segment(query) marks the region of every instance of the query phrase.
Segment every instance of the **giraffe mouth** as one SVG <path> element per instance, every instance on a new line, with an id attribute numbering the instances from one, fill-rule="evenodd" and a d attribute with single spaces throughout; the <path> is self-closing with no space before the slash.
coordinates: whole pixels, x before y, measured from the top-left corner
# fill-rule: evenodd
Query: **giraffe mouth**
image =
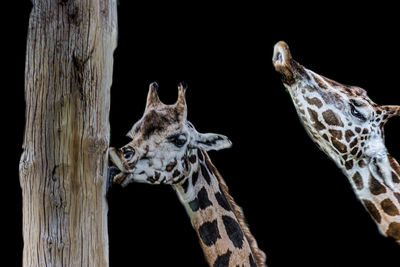
<path id="1" fill-rule="evenodd" d="M 125 173 L 120 170 L 117 166 L 113 165 L 111 165 L 108 169 L 108 180 L 110 185 L 113 184 L 123 184 L 123 183 L 130 174 L 131 173 Z"/>
<path id="2" fill-rule="evenodd" d="M 110 187 L 112 184 L 116 184 L 123 185 L 123 184 L 126 179 L 132 173 L 130 172 L 124 172 L 123 170 L 125 169 L 122 163 L 118 154 L 117 153 L 115 148 L 110 148 L 109 155 L 109 159 L 110 159 L 109 163 L 108 176 L 108 182 Z"/>

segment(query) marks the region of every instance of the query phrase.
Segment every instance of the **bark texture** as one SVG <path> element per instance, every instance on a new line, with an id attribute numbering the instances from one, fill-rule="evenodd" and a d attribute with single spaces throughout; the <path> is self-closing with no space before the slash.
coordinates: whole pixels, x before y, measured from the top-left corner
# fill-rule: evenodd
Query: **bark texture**
<path id="1" fill-rule="evenodd" d="M 108 266 L 107 204 L 105 199 L 108 161 L 110 90 L 112 79 L 113 53 L 116 46 L 117 30 L 117 16 L 115 0 L 33 0 L 33 8 L 30 16 L 27 42 L 25 78 L 26 120 L 23 148 L 20 164 L 20 182 L 23 194 L 23 266 Z"/>

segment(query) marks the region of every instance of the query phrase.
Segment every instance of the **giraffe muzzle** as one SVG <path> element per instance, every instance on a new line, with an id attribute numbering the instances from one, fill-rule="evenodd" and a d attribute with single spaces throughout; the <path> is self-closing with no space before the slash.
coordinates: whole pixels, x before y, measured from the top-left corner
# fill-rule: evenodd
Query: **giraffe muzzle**
<path id="1" fill-rule="evenodd" d="M 282 82 L 287 85 L 291 86 L 296 80 L 307 79 L 309 78 L 305 71 L 303 66 L 298 63 L 294 60 L 293 60 L 290 52 L 289 47 L 285 42 L 279 41 L 274 47 L 272 62 L 276 71 L 282 75 Z"/>
<path id="2" fill-rule="evenodd" d="M 134 170 L 134 168 L 129 172 L 123 170 L 127 170 L 126 169 L 123 164 L 120 157 L 121 156 L 118 149 L 111 147 L 109 151 L 110 165 L 109 169 L 108 170 L 108 180 L 109 180 L 111 184 L 123 184 L 123 183 L 126 179 Z"/>
<path id="3" fill-rule="evenodd" d="M 275 67 L 287 66 L 291 58 L 291 56 L 288 45 L 283 41 L 281 41 L 274 45 L 273 57 L 272 59 Z"/>
<path id="4" fill-rule="evenodd" d="M 109 167 L 108 172 L 108 180 L 111 187 L 111 184 L 119 184 L 119 185 L 123 184 L 130 174 L 131 173 L 127 173 L 123 172 L 117 167 L 113 165 Z"/>
<path id="5" fill-rule="evenodd" d="M 291 65 L 291 56 L 288 45 L 284 42 L 280 40 L 274 47 L 272 62 L 276 71 L 282 74 L 284 79 L 287 80 L 292 80 L 293 78 L 293 73 Z"/>

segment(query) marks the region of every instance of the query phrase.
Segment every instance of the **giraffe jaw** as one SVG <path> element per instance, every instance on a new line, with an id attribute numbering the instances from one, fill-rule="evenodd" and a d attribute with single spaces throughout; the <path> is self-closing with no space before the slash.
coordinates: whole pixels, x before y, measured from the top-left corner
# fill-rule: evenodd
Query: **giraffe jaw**
<path id="1" fill-rule="evenodd" d="M 132 174 L 128 173 L 120 172 L 113 177 L 111 177 L 113 183 L 115 184 L 119 184 L 123 186 L 127 183 L 124 182 L 128 179 L 127 178 Z M 114 167 L 113 165 L 112 167 Z"/>
<path id="2" fill-rule="evenodd" d="M 117 166 L 113 165 L 111 165 L 108 169 L 108 180 L 110 184 L 121 184 L 125 181 L 129 174 L 121 172 L 121 171 Z"/>

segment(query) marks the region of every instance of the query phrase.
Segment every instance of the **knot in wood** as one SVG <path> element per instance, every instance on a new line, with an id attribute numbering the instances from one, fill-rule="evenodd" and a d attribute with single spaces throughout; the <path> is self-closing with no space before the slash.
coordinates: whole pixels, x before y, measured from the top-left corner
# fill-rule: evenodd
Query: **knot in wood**
<path id="1" fill-rule="evenodd" d="M 86 143 L 86 151 L 90 153 L 105 153 L 108 147 L 108 141 L 106 138 L 88 137 Z"/>

